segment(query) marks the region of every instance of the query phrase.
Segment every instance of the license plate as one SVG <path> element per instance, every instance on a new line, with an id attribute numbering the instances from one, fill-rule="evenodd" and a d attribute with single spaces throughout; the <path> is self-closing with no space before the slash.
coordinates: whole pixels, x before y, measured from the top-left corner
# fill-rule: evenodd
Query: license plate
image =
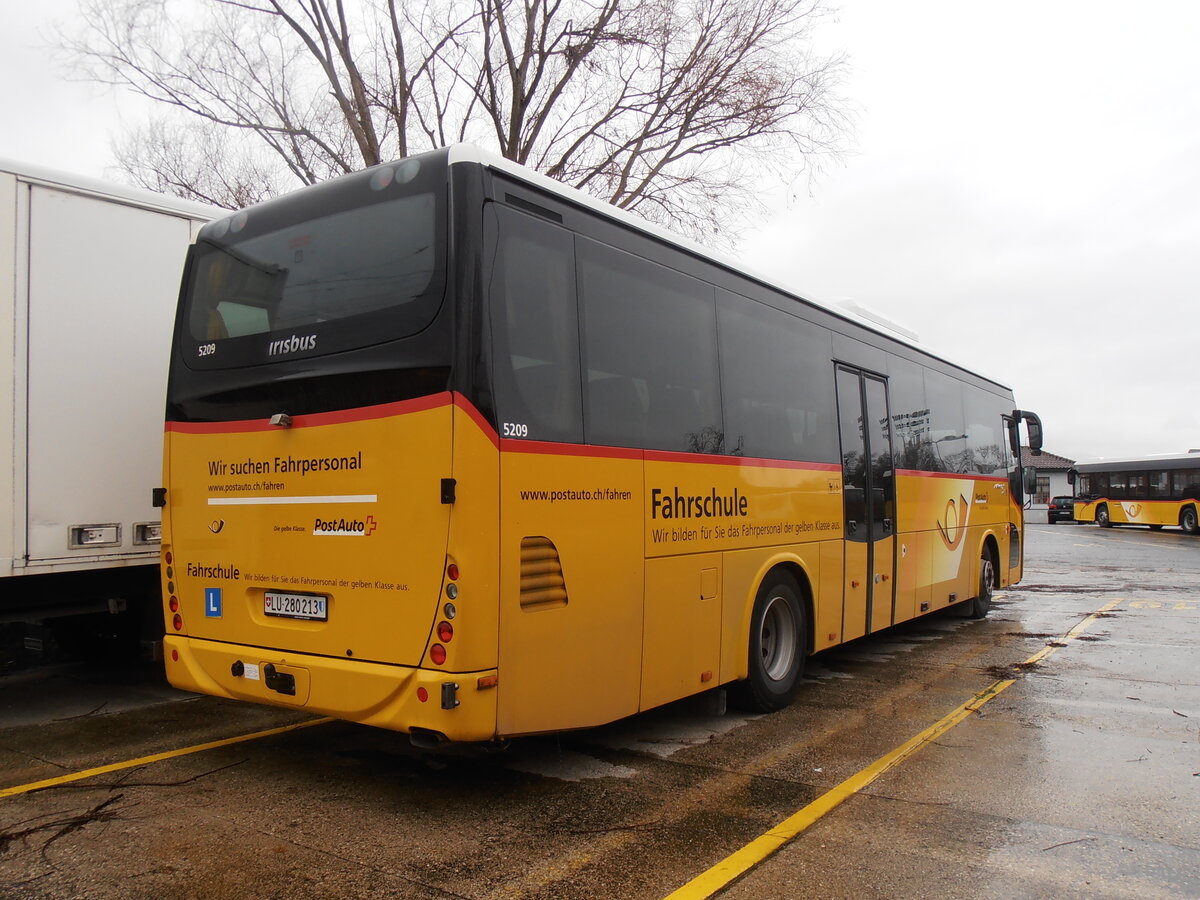
<path id="1" fill-rule="evenodd" d="M 273 592 L 268 591 L 264 597 L 264 611 L 266 615 L 271 616 L 323 621 L 327 621 L 327 597 L 319 595 Z"/>

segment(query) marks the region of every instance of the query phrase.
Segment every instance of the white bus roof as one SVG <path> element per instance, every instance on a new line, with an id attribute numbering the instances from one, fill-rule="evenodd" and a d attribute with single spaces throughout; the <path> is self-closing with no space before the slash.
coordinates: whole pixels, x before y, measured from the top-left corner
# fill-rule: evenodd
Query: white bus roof
<path id="1" fill-rule="evenodd" d="M 1076 470 L 1082 472 L 1127 471 L 1178 468 L 1200 468 L 1200 451 L 1181 454 L 1161 454 L 1138 457 L 1108 458 L 1095 458 L 1075 463 Z"/>

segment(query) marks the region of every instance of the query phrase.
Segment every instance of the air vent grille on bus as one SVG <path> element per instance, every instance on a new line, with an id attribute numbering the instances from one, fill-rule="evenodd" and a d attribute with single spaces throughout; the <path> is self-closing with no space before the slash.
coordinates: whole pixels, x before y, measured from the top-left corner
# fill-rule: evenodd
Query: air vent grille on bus
<path id="1" fill-rule="evenodd" d="M 566 606 L 568 599 L 562 569 L 557 549 L 551 540 L 545 537 L 523 537 L 521 544 L 521 571 L 520 604 L 523 610 L 538 610 Z"/>

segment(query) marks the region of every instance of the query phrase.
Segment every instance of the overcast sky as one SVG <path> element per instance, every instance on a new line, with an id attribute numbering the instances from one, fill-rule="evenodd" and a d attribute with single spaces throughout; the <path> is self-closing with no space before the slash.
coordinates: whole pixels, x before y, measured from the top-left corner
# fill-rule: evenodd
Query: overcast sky
<path id="1" fill-rule="evenodd" d="M 740 256 L 752 267 L 819 299 L 850 298 L 916 331 L 925 346 L 1013 386 L 1020 406 L 1042 414 L 1048 450 L 1073 459 L 1186 451 L 1200 442 L 1200 2 L 1010 2 L 848 0 L 819 33 L 825 49 L 849 54 L 851 70 L 842 91 L 857 109 L 855 151 L 810 184 L 773 192 L 772 214 L 745 235 Z M 95 88 L 71 82 L 40 45 L 49 20 L 71 16 L 75 0 L 41 0 L 6 10 L 0 37 L 0 156 L 93 176 L 105 177 L 111 139 L 138 109 Z"/>

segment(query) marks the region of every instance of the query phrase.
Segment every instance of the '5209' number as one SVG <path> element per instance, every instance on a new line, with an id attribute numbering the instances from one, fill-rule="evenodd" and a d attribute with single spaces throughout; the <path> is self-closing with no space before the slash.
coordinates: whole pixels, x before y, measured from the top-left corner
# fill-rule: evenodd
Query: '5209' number
<path id="1" fill-rule="evenodd" d="M 216 353 L 216 347 L 215 343 L 209 343 L 198 346 L 198 355 L 202 357 L 211 355 Z"/>
<path id="2" fill-rule="evenodd" d="M 503 423 L 503 437 L 512 437 L 523 438 L 528 437 L 528 426 L 525 424 L 509 423 Z"/>

